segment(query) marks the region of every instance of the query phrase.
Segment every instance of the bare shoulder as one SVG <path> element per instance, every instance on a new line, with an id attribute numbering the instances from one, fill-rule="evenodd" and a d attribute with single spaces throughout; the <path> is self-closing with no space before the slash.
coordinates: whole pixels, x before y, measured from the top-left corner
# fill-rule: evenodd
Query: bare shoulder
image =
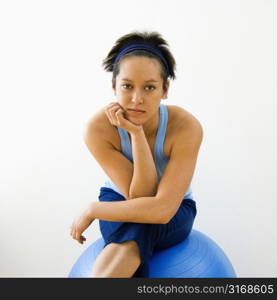
<path id="1" fill-rule="evenodd" d="M 183 132 L 188 132 L 194 133 L 198 131 L 199 133 L 203 134 L 203 129 L 201 124 L 199 120 L 191 113 L 187 110 L 179 106 L 175 105 L 167 105 L 168 112 L 169 116 L 169 124 L 172 135 L 176 136 L 177 135 Z"/>
<path id="2" fill-rule="evenodd" d="M 105 113 L 105 109 L 104 107 L 99 109 L 87 120 L 85 128 L 85 134 L 89 134 L 93 131 L 94 132 L 96 131 L 99 138 L 103 139 L 110 142 L 112 145 L 116 131 L 115 127 L 110 123 Z"/>
<path id="3" fill-rule="evenodd" d="M 95 112 L 89 118 L 86 123 L 87 126 L 97 126 L 97 125 L 101 126 L 105 124 L 106 114 L 105 116 L 104 108 L 100 108 Z"/>

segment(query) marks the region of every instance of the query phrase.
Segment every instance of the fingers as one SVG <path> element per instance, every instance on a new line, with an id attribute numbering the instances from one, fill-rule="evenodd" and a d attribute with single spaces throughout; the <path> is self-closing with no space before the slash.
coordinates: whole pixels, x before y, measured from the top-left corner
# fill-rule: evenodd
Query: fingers
<path id="1" fill-rule="evenodd" d="M 82 233 L 80 233 L 76 231 L 75 231 L 72 237 L 81 244 L 83 244 L 84 241 L 86 241 L 86 238 L 85 237 L 80 234 Z"/>
<path id="2" fill-rule="evenodd" d="M 120 125 L 122 121 L 123 118 L 124 120 L 123 111 L 121 108 L 115 112 L 115 116 L 118 124 Z"/>
<path id="3" fill-rule="evenodd" d="M 118 106 L 112 106 L 112 107 L 108 109 L 108 114 L 111 124 L 116 126 L 117 124 L 118 126 L 118 118 L 116 116 L 117 111 L 121 108 Z"/>
<path id="4" fill-rule="evenodd" d="M 75 233 L 75 238 L 78 242 L 82 244 L 81 234 L 78 232 Z"/>
<path id="5" fill-rule="evenodd" d="M 76 240 L 81 244 L 83 244 L 84 241 L 86 241 L 86 238 L 83 236 L 81 234 L 76 228 L 74 225 L 75 224 L 71 225 L 71 229 L 70 234 L 72 238 Z"/>
<path id="6" fill-rule="evenodd" d="M 119 123 L 120 125 L 120 119 L 123 118 L 123 112 L 124 112 L 121 106 L 117 102 L 113 102 L 106 106 L 105 112 L 109 120 L 112 125 L 117 126 Z"/>

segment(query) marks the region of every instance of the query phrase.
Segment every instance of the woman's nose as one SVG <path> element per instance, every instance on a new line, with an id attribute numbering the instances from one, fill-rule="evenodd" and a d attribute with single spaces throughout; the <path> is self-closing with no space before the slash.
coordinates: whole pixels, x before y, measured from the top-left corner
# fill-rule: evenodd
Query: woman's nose
<path id="1" fill-rule="evenodd" d="M 132 102 L 137 103 L 142 103 L 143 101 L 143 97 L 142 93 L 138 91 L 134 91 L 133 95 L 132 96 Z"/>

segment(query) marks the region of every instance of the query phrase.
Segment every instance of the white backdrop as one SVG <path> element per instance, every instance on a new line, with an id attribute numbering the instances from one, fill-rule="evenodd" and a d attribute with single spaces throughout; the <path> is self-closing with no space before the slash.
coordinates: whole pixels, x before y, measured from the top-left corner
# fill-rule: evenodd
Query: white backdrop
<path id="1" fill-rule="evenodd" d="M 100 188 L 106 176 L 87 149 L 83 140 L 84 125 L 95 111 L 114 100 L 111 85 L 111 74 L 104 72 L 100 64 L 117 38 L 133 30 L 155 30 L 160 32 L 169 43 L 177 62 L 177 80 L 172 82 L 168 99 L 161 103 L 181 106 L 189 111 L 199 119 L 204 129 L 204 136 L 192 185 L 198 211 L 194 227 L 212 238 L 227 254 L 239 277 L 277 277 L 276 164 L 277 145 L 276 141 L 277 53 L 277 1 L 200 0 L 188 1 L 173 0 L 63 1 L 9 1 L 0 1 L 0 101 L 0 132 L 1 136 L 0 159 L 1 204 L 0 209 L 0 277 L 67 277 L 72 266 L 81 253 L 100 236 L 97 219 L 85 232 L 88 241 L 82 245 L 71 239 L 69 228 L 74 218 L 92 201 L 97 201 Z"/>

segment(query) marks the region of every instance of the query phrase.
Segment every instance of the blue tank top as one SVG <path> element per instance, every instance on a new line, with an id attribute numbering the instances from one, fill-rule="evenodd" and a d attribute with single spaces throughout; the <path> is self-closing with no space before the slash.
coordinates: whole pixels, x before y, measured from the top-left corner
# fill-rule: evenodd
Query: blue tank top
<path id="1" fill-rule="evenodd" d="M 159 182 L 163 174 L 165 168 L 168 162 L 168 158 L 164 156 L 163 152 L 165 135 L 167 127 L 168 117 L 168 112 L 166 106 L 160 103 L 159 110 L 160 117 L 159 120 L 159 125 L 155 143 L 154 150 L 154 160 L 157 172 Z M 124 128 L 117 127 L 121 142 L 121 150 L 122 154 L 126 157 L 133 163 L 132 148 L 128 133 Z M 122 195 L 118 187 L 109 179 L 105 181 L 104 186 L 112 189 Z M 189 187 L 183 198 L 186 199 L 193 199 L 193 195 L 192 192 L 191 187 Z"/>

